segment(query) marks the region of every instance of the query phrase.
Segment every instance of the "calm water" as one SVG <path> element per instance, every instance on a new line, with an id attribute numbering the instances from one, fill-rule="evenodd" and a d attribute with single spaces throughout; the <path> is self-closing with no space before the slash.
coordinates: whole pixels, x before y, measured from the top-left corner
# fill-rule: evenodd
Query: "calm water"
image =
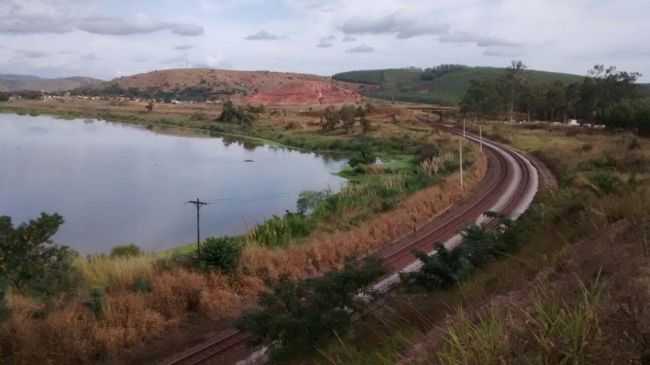
<path id="1" fill-rule="evenodd" d="M 265 146 L 253 148 L 215 138 L 196 138 L 161 135 L 143 129 L 100 121 L 65 121 L 45 116 L 34 117 L 0 114 L 0 215 L 11 215 L 15 224 L 35 217 L 42 212 L 59 212 L 67 221 L 54 239 L 85 253 L 105 252 L 115 245 L 133 242 L 148 250 L 159 250 L 195 241 L 195 209 L 184 202 L 197 197 L 215 203 L 201 209 L 201 236 L 241 233 L 274 214 L 281 214 L 288 209 L 294 209 L 299 193 L 306 190 L 339 189 L 345 180 L 332 174 L 341 169 L 343 162 L 327 160 L 313 154 L 277 149 Z"/>

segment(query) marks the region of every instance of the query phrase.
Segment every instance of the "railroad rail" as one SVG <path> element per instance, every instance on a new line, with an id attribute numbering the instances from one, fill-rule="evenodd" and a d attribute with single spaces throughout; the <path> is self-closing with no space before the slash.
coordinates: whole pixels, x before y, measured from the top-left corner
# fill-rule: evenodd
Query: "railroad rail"
<path id="1" fill-rule="evenodd" d="M 522 153 L 485 139 L 482 142 L 488 161 L 488 168 L 480 186 L 466 199 L 421 226 L 415 232 L 400 238 L 374 254 L 383 260 L 392 274 L 384 278 L 372 287 L 377 291 L 386 292 L 399 283 L 399 273 L 418 270 L 422 265 L 413 255 L 414 250 L 435 254 L 435 245 L 442 243 L 451 250 L 462 242 L 461 231 L 469 225 L 489 223 L 491 219 L 485 213 L 491 211 L 497 212 L 512 219 L 517 219 L 530 206 L 539 187 L 539 176 L 536 168 Z M 234 329 L 230 329 L 221 333 L 212 340 L 194 347 L 164 362 L 164 365 L 238 364 L 252 364 L 264 356 L 264 350 L 256 352 L 246 360 L 237 362 L 237 358 L 231 353 L 245 354 L 245 348 L 250 335 Z M 479 143 L 479 137 L 469 133 L 465 137 L 472 142 Z M 462 136 L 465 132 L 452 128 L 447 129 L 452 133 Z"/>

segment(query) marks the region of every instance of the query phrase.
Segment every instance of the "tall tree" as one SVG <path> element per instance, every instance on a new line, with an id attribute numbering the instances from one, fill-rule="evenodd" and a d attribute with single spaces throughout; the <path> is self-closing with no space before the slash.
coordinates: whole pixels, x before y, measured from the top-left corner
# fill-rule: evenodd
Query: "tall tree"
<path id="1" fill-rule="evenodd" d="M 519 89 L 520 89 L 524 78 L 524 74 L 527 67 L 522 61 L 515 61 L 513 60 L 510 66 L 506 70 L 506 79 L 509 85 L 509 119 L 512 123 L 514 120 L 515 105 Z"/>

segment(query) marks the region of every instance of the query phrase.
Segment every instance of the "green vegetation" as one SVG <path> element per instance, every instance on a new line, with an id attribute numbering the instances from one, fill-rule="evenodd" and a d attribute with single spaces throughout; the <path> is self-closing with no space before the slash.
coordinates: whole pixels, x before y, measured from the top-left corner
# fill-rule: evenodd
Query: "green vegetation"
<path id="1" fill-rule="evenodd" d="M 136 245 L 131 243 L 131 244 L 113 247 L 110 254 L 111 257 L 133 257 L 142 255 L 141 248 Z"/>
<path id="2" fill-rule="evenodd" d="M 461 103 L 461 109 L 464 114 L 487 118 L 499 118 L 506 114 L 512 122 L 515 113 L 519 113 L 518 120 L 522 118 L 540 120 L 565 122 L 569 119 L 576 119 L 586 123 L 600 123 L 612 128 L 621 128 L 637 130 L 641 135 L 650 135 L 650 99 L 641 98 L 641 87 L 635 83 L 640 74 L 621 71 L 617 71 L 615 67 L 606 68 L 599 64 L 589 72 L 589 76 L 575 82 L 567 84 L 558 81 L 542 84 L 531 82 L 522 62 L 514 62 L 501 79 L 494 80 L 472 81 Z"/>
<path id="3" fill-rule="evenodd" d="M 416 364 L 516 364 L 520 363 L 561 364 L 605 364 L 611 359 L 635 362 L 648 356 L 645 343 L 647 312 L 638 310 L 647 304 L 650 279 L 647 270 L 650 193 L 648 189 L 650 162 L 647 141 L 625 134 L 612 135 L 603 131 L 568 133 L 566 129 L 547 126 L 515 127 L 483 124 L 484 129 L 545 161 L 559 177 L 559 189 L 539 193 L 533 206 L 516 222 L 504 221 L 496 231 L 472 226 L 464 232 L 462 245 L 455 251 L 441 251 L 441 257 L 422 257 L 425 264 L 422 271 L 405 276 L 407 288 L 386 299 L 384 306 L 354 325 L 349 335 L 323 345 L 305 362 L 323 364 L 411 363 Z M 630 308 L 625 319 L 619 316 L 621 308 Z M 634 298 L 622 305 L 621 298 Z"/>
<path id="4" fill-rule="evenodd" d="M 203 242 L 198 256 L 198 263 L 201 268 L 211 270 L 218 270 L 226 272 L 232 272 L 236 267 L 239 261 L 243 244 L 240 239 L 232 237 L 225 236 L 223 237 L 210 237 Z"/>
<path id="5" fill-rule="evenodd" d="M 363 91 L 364 95 L 381 99 L 449 105 L 457 104 L 462 100 L 472 81 L 483 82 L 493 82 L 504 76 L 506 72 L 503 68 L 481 67 L 472 67 L 456 65 L 443 65 L 428 69 L 419 69 L 415 68 L 356 71 L 341 73 L 334 76 L 335 80 L 363 83 L 371 85 Z M 527 70 L 524 75 L 533 84 L 543 84 L 557 82 L 564 84 L 581 81 L 582 77 L 577 75 L 531 70 Z"/>
<path id="6" fill-rule="evenodd" d="M 353 316 L 365 310 L 367 303 L 356 295 L 361 293 L 370 294 L 368 287 L 385 273 L 378 260 L 367 260 L 361 265 L 349 261 L 343 270 L 330 272 L 321 277 L 299 281 L 295 281 L 285 278 L 275 285 L 272 290 L 262 295 L 259 301 L 259 308 L 244 315 L 238 323 L 239 327 L 253 334 L 258 343 L 271 343 L 271 356 L 276 360 L 283 359 L 314 351 L 321 342 L 329 338 L 346 335 L 351 325 Z"/>
<path id="7" fill-rule="evenodd" d="M 451 251 L 440 245 L 437 249 L 437 254 L 432 256 L 422 252 L 415 254 L 423 265 L 419 271 L 402 275 L 404 285 L 414 288 L 421 288 L 429 291 L 440 290 L 447 290 L 460 284 L 479 269 L 496 260 L 509 256 L 517 250 L 528 234 L 526 225 L 534 224 L 538 217 L 528 217 L 523 221 L 514 222 L 502 218 L 498 224 L 500 230 L 494 231 L 478 226 L 469 227 L 463 233 L 463 240 L 460 246 Z"/>
<path id="8" fill-rule="evenodd" d="M 241 127 L 246 128 L 250 128 L 253 124 L 257 118 L 257 117 L 254 113 L 250 111 L 250 107 L 247 108 L 236 106 L 230 101 L 224 102 L 222 114 L 217 119 L 218 122 L 235 124 Z"/>
<path id="9" fill-rule="evenodd" d="M 42 214 L 39 218 L 15 227 L 12 223 L 11 218 L 4 216 L 0 217 L 0 281 L 6 281 L 10 287 L 22 292 L 38 296 L 51 296 L 72 288 L 77 279 L 77 274 L 73 267 L 74 252 L 66 247 L 53 244 L 51 239 L 63 223 L 63 218 L 56 214 L 52 215 Z"/>

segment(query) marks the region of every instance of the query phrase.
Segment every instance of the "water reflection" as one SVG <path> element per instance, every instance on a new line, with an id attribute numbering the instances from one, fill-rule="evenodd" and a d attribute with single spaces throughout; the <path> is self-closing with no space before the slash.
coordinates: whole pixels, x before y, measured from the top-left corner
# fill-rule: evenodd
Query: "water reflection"
<path id="1" fill-rule="evenodd" d="M 156 134 L 147 130 L 108 122 L 88 120 L 65 121 L 43 116 L 36 117 L 0 114 L 0 215 L 10 215 L 17 223 L 35 217 L 42 211 L 61 213 L 67 221 L 55 238 L 85 253 L 104 251 L 117 244 L 134 242 L 149 250 L 158 250 L 193 241 L 195 231 L 193 210 L 183 202 L 196 197 L 216 203 L 202 210 L 202 234 L 213 235 L 241 233 L 273 214 L 280 214 L 289 209 L 294 209 L 299 192 L 307 190 L 339 189 L 344 180 L 332 174 L 342 168 L 343 162 L 309 153 L 302 153 L 233 139 L 180 137 Z"/>

